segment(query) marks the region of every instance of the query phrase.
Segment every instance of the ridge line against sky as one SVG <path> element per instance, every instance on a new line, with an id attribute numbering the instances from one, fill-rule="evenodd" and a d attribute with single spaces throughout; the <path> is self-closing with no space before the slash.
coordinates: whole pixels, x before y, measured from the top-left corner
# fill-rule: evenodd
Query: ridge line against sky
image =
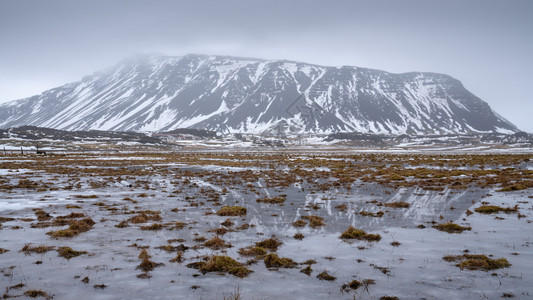
<path id="1" fill-rule="evenodd" d="M 329 66 L 351 65 L 399 73 L 418 71 L 447 74 L 461 81 L 467 89 L 491 105 L 493 109 L 523 130 L 533 132 L 531 85 L 533 81 L 533 33 L 533 1 L 522 0 L 506 1 L 480 0 L 408 0 L 330 1 L 304 0 L 284 1 L 279 0 L 177 1 L 102 0 L 88 1 L 46 0 L 2 0 L 0 7 L 0 103 L 27 97 L 66 83 L 79 80 L 84 76 L 109 67 L 134 54 L 156 52 L 168 55 L 180 55 L 195 53 L 252 57 L 264 59 L 284 59 Z"/>

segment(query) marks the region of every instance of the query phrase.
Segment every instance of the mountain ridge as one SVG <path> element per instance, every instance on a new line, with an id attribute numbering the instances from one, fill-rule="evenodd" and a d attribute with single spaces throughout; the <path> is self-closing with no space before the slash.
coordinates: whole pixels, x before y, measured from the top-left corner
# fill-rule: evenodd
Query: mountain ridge
<path id="1" fill-rule="evenodd" d="M 0 128 L 28 125 L 70 130 L 165 131 L 181 128 L 207 129 L 225 133 L 249 133 L 260 134 L 276 130 L 294 134 L 348 132 L 410 134 L 489 132 L 509 133 L 519 131 L 515 126 L 494 112 L 489 105 L 464 88 L 460 81 L 448 75 L 428 72 L 393 73 L 366 68 L 347 66 L 330 67 L 285 60 L 269 60 L 239 57 L 189 54 L 184 56 L 141 55 L 126 59 L 112 67 L 84 77 L 79 81 L 69 83 L 46 91 L 39 95 L 17 100 L 0 105 Z"/>

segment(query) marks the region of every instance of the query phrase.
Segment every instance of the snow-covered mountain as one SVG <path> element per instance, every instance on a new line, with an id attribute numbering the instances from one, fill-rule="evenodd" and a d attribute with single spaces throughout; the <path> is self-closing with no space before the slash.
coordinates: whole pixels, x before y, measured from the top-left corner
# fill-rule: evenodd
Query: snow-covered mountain
<path id="1" fill-rule="evenodd" d="M 128 59 L 107 70 L 85 77 L 81 81 L 67 84 L 28 98 L 10 102 L 0 105 L 0 128 L 28 125 L 68 130 L 166 131 L 178 128 L 192 128 L 214 130 L 220 132 L 266 133 L 271 132 L 312 133 L 325 133 L 355 131 L 366 133 L 388 133 L 429 134 L 483 132 L 517 132 L 515 126 L 492 111 L 489 105 L 465 89 L 459 81 L 447 75 L 417 72 L 398 74 L 358 67 L 328 67 L 290 61 L 268 60 L 191 54 L 181 57 L 146 55 Z"/>

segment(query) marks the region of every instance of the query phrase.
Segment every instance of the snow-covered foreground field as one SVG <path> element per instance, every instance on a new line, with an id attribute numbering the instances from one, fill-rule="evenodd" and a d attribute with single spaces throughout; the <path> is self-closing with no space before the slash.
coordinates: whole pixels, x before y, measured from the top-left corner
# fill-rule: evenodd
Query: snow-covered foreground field
<path id="1" fill-rule="evenodd" d="M 144 299 L 315 299 L 394 299 L 491 299 L 503 297 L 526 299 L 533 297 L 533 223 L 533 158 L 531 154 L 494 154 L 472 155 L 364 153 L 353 154 L 330 152 L 254 152 L 239 152 L 71 154 L 44 156 L 0 156 L 0 287 L 4 298 L 37 296 L 59 299 L 114 299 L 121 298 Z"/>

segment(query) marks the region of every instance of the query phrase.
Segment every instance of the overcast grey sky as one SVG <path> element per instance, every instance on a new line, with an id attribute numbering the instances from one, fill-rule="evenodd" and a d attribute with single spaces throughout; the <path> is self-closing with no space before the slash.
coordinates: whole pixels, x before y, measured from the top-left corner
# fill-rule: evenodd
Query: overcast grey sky
<path id="1" fill-rule="evenodd" d="M 363 1 L 267 0 L 185 1 L 145 0 L 94 0 L 86 1 L 64 0 L 0 0 L 0 102 L 27 97 L 68 82 L 80 80 L 83 76 L 108 67 L 127 57 L 138 53 L 155 52 L 170 55 L 183 55 L 189 53 L 217 54 L 274 59 L 286 59 L 333 66 L 348 65 L 373 68 L 394 72 L 423 71 L 445 73 L 462 81 L 466 88 L 490 104 L 493 109 L 526 131 L 533 132 L 533 98 L 530 91 L 533 87 L 533 0 L 373 0 Z"/>

